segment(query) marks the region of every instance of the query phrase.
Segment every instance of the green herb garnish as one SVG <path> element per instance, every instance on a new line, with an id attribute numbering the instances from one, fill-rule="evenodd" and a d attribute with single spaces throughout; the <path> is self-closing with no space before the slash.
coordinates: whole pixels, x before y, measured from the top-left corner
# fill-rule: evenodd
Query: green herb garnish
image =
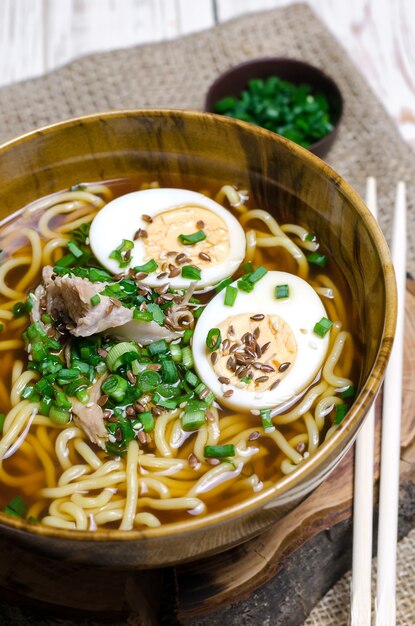
<path id="1" fill-rule="evenodd" d="M 182 267 L 181 274 L 182 277 L 187 279 L 194 280 L 200 280 L 201 276 L 201 269 L 195 266 L 191 265 L 186 265 Z"/>
<path id="2" fill-rule="evenodd" d="M 308 261 L 308 262 L 321 267 L 325 267 L 327 263 L 327 256 L 323 254 L 321 254 L 317 252 L 313 252 L 307 257 Z"/>
<path id="3" fill-rule="evenodd" d="M 203 230 L 200 230 L 196 232 L 188 235 L 181 234 L 178 236 L 178 240 L 184 245 L 192 245 L 202 241 L 206 239 L 206 235 Z"/>
<path id="4" fill-rule="evenodd" d="M 316 323 L 313 329 L 313 332 L 321 337 L 324 337 L 329 331 L 333 324 L 328 318 L 324 317 L 322 317 L 319 322 Z"/>
<path id="5" fill-rule="evenodd" d="M 214 328 L 210 329 L 207 335 L 206 341 L 206 345 L 209 350 L 213 352 L 213 351 L 217 350 L 220 346 L 222 341 L 221 333 L 219 329 L 217 328 Z"/>
<path id="6" fill-rule="evenodd" d="M 215 112 L 255 124 L 277 133 L 305 147 L 319 140 L 333 130 L 328 99 L 323 93 L 313 91 L 311 86 L 307 84 L 297 85 L 274 76 L 263 79 L 252 79 L 238 97 L 226 97 L 218 101 L 215 105 Z"/>
<path id="7" fill-rule="evenodd" d="M 275 291 L 275 298 L 278 299 L 283 299 L 289 297 L 289 285 L 287 284 L 281 284 L 276 286 Z"/>

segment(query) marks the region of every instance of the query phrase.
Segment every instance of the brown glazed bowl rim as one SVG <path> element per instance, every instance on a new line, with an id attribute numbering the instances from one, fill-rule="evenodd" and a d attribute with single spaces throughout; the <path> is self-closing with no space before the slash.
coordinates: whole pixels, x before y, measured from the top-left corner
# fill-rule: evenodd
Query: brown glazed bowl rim
<path id="1" fill-rule="evenodd" d="M 278 64 L 285 64 L 312 71 L 328 84 L 329 84 L 338 101 L 339 110 L 337 118 L 332 130 L 317 141 L 309 145 L 306 149 L 313 152 L 318 150 L 324 146 L 337 132 L 343 118 L 344 106 L 344 99 L 339 86 L 332 77 L 319 67 L 300 59 L 289 57 L 266 56 L 251 59 L 232 66 L 217 76 L 215 80 L 211 83 L 206 94 L 204 104 L 204 110 L 209 113 L 214 113 L 214 104 L 212 95 L 216 89 L 221 84 L 232 75 L 238 72 L 251 67 L 259 66 L 263 64 L 267 65 Z M 221 117 L 227 117 L 222 114 Z"/>
<path id="2" fill-rule="evenodd" d="M 349 411 L 346 419 L 332 437 L 327 441 L 294 472 L 284 477 L 271 487 L 238 504 L 210 514 L 202 518 L 193 518 L 189 521 L 177 522 L 147 530 L 136 530 L 122 531 L 117 529 L 90 531 L 59 529 L 34 524 L 0 513 L 0 524 L 6 526 L 44 537 L 74 541 L 110 542 L 143 540 L 150 541 L 170 534 L 185 535 L 191 540 L 192 531 L 224 522 L 265 506 L 298 486 L 324 459 L 337 449 L 337 457 L 349 441 L 348 434 L 355 429 L 357 423 L 361 422 L 371 402 L 379 389 L 392 345 L 388 337 L 394 337 L 397 307 L 396 286 L 392 262 L 387 244 L 379 227 L 361 198 L 331 167 L 306 149 L 272 132 L 235 119 L 199 111 L 168 109 L 127 109 L 90 114 L 55 123 L 22 135 L 5 143 L 0 146 L 0 156 L 16 145 L 30 141 L 32 137 L 58 132 L 62 128 L 70 128 L 80 124 L 86 125 L 101 120 L 109 120 L 125 117 L 141 117 L 164 118 L 172 116 L 188 120 L 204 122 L 209 121 L 229 126 L 237 126 L 240 130 L 284 145 L 285 149 L 298 155 L 311 169 L 319 171 L 323 170 L 341 192 L 349 198 L 360 217 L 364 221 L 378 252 L 385 284 L 386 306 L 383 333 L 376 359 L 371 371 L 363 387 Z"/>

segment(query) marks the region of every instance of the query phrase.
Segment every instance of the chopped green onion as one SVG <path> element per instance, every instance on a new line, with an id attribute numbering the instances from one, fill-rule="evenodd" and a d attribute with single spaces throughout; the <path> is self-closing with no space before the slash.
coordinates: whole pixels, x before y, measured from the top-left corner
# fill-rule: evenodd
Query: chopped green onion
<path id="1" fill-rule="evenodd" d="M 195 244 L 202 241 L 206 239 L 206 235 L 203 230 L 200 230 L 196 232 L 188 235 L 180 234 L 178 237 L 178 239 L 182 245 L 190 245 Z"/>
<path id="2" fill-rule="evenodd" d="M 150 432 L 154 430 L 155 422 L 153 414 L 150 411 L 139 414 L 139 419 L 143 427 L 144 432 Z"/>
<path id="3" fill-rule="evenodd" d="M 145 370 L 138 376 L 137 385 L 138 389 L 142 392 L 152 391 L 157 388 L 161 381 L 161 377 L 159 373 L 153 370 Z"/>
<path id="4" fill-rule="evenodd" d="M 133 268 L 136 273 L 143 273 L 141 272 L 147 273 L 151 273 L 157 270 L 158 269 L 158 265 L 154 259 L 151 259 L 146 263 L 140 266 L 136 266 Z"/>
<path id="5" fill-rule="evenodd" d="M 59 371 L 58 376 L 58 384 L 64 385 L 69 383 L 69 382 L 78 378 L 79 376 L 79 371 L 77 368 L 65 369 L 67 368 L 63 368 Z"/>
<path id="6" fill-rule="evenodd" d="M 29 518 L 27 520 L 28 523 L 31 524 L 39 524 L 39 520 L 35 517 L 33 516 L 29 516 Z"/>
<path id="7" fill-rule="evenodd" d="M 162 339 L 153 343 L 148 346 L 148 351 L 150 355 L 150 356 L 154 356 L 162 354 L 168 352 L 168 345 L 164 339 Z"/>
<path id="8" fill-rule="evenodd" d="M 45 378 L 43 378 L 36 382 L 34 387 L 39 394 L 49 397 L 53 397 L 55 393 L 55 389 L 54 386 Z"/>
<path id="9" fill-rule="evenodd" d="M 190 341 L 194 331 L 191 329 L 186 329 L 183 334 L 182 341 L 182 345 L 184 346 L 188 345 Z"/>
<path id="10" fill-rule="evenodd" d="M 21 393 L 21 398 L 23 399 L 27 399 L 31 397 L 35 389 L 33 385 L 26 385 L 26 386 Z"/>
<path id="11" fill-rule="evenodd" d="M 133 311 L 133 318 L 134 320 L 138 320 L 144 322 L 148 322 L 153 320 L 153 316 L 151 312 L 146 310 L 142 311 L 140 309 L 136 308 Z"/>
<path id="12" fill-rule="evenodd" d="M 238 289 L 237 288 L 230 285 L 229 284 L 226 288 L 225 294 L 224 303 L 227 306 L 233 306 L 235 302 L 238 293 Z"/>
<path id="13" fill-rule="evenodd" d="M 181 274 L 182 277 L 187 279 L 194 280 L 200 280 L 201 276 L 201 269 L 195 266 L 191 265 L 186 265 L 182 267 Z"/>
<path id="14" fill-rule="evenodd" d="M 26 310 L 27 312 L 31 312 L 35 303 L 36 303 L 36 298 L 33 293 L 29 293 L 25 304 Z"/>
<path id="15" fill-rule="evenodd" d="M 107 366 L 110 371 L 115 372 L 122 364 L 129 363 L 136 359 L 139 352 L 137 347 L 134 343 L 130 342 L 121 342 L 111 347 L 107 354 L 106 361 Z"/>
<path id="16" fill-rule="evenodd" d="M 67 243 L 67 247 L 72 254 L 73 254 L 75 258 L 80 258 L 84 254 L 83 252 L 74 241 L 70 241 Z"/>
<path id="17" fill-rule="evenodd" d="M 67 424 L 70 420 L 70 413 L 68 409 L 61 408 L 54 405 L 52 405 L 49 411 L 49 418 L 53 423 L 60 424 Z"/>
<path id="18" fill-rule="evenodd" d="M 215 290 L 218 293 L 233 282 L 233 279 L 230 277 L 228 277 L 216 285 Z"/>
<path id="19" fill-rule="evenodd" d="M 176 400 L 172 399 L 167 399 L 167 400 L 160 398 L 162 397 L 158 394 L 154 394 L 153 399 L 154 402 L 159 406 L 163 408 L 165 408 L 169 410 L 173 410 L 177 408 L 177 404 Z"/>
<path id="20" fill-rule="evenodd" d="M 96 268 L 90 268 L 88 271 L 88 279 L 92 282 L 106 282 L 110 280 L 112 280 L 112 276 L 107 272 L 104 270 Z"/>
<path id="21" fill-rule="evenodd" d="M 247 262 L 242 265 L 242 269 L 245 274 L 250 274 L 254 271 L 254 267 L 252 263 L 253 262 Z"/>
<path id="22" fill-rule="evenodd" d="M 218 458 L 231 457 L 235 456 L 235 448 L 233 444 L 227 444 L 225 445 L 211 445 L 205 446 L 204 451 L 204 456 L 207 458 Z"/>
<path id="23" fill-rule="evenodd" d="M 221 333 L 219 329 L 217 328 L 214 328 L 210 329 L 207 335 L 206 341 L 206 345 L 209 350 L 213 352 L 213 351 L 217 350 L 220 346 L 222 341 Z"/>
<path id="24" fill-rule="evenodd" d="M 164 321 L 165 316 L 163 311 L 158 304 L 154 303 L 149 303 L 147 306 L 147 311 L 148 311 L 152 314 L 152 318 L 157 324 L 162 325 Z"/>
<path id="25" fill-rule="evenodd" d="M 246 292 L 252 292 L 254 288 L 254 284 L 246 279 L 247 278 L 243 278 L 239 280 L 238 280 L 237 284 L 239 289 Z"/>
<path id="26" fill-rule="evenodd" d="M 83 404 L 87 404 L 89 400 L 89 396 L 88 392 L 85 388 L 81 388 L 75 394 L 77 399 Z"/>
<path id="27" fill-rule="evenodd" d="M 90 302 L 92 306 L 96 306 L 100 303 L 101 299 L 99 295 L 97 294 L 90 298 Z"/>
<path id="28" fill-rule="evenodd" d="M 261 279 L 267 274 L 268 270 L 262 266 L 260 266 L 254 270 L 254 272 L 249 275 L 248 274 L 247 280 L 252 283 L 256 283 L 257 282 Z"/>
<path id="29" fill-rule="evenodd" d="M 45 324 L 49 324 L 52 323 L 52 317 L 48 314 L 43 314 L 41 317 L 41 321 Z"/>
<path id="30" fill-rule="evenodd" d="M 23 519 L 26 516 L 28 507 L 27 505 L 21 497 L 17 495 L 13 497 L 3 510 L 3 511 L 9 515 Z"/>
<path id="31" fill-rule="evenodd" d="M 321 254 L 317 252 L 313 252 L 307 257 L 308 261 L 308 262 L 321 267 L 325 267 L 327 263 L 327 256 L 323 254 Z"/>
<path id="32" fill-rule="evenodd" d="M 130 258 L 125 254 L 134 248 L 134 242 L 130 240 L 123 239 L 121 244 L 115 249 L 110 253 L 109 258 L 116 260 L 121 268 L 127 267 L 130 263 Z"/>
<path id="33" fill-rule="evenodd" d="M 2 332 L 4 328 L 4 324 L 2 323 L 0 323 L 0 332 Z"/>
<path id="34" fill-rule="evenodd" d="M 0 413 L 0 433 L 4 432 L 3 431 L 4 423 L 5 419 L 5 415 L 4 413 Z"/>
<path id="35" fill-rule="evenodd" d="M 60 268 L 68 268 L 73 265 L 76 261 L 76 257 L 71 253 L 69 253 L 60 258 L 56 263 L 54 269 L 55 273 Z M 65 272 L 68 273 L 70 272 Z"/>
<path id="36" fill-rule="evenodd" d="M 18 302 L 13 305 L 12 310 L 13 315 L 15 318 L 19 318 L 26 314 L 26 308 L 24 303 L 22 302 Z"/>
<path id="37" fill-rule="evenodd" d="M 332 422 L 337 425 L 341 423 L 345 416 L 348 411 L 349 408 L 347 404 L 343 404 L 339 405 L 336 405 L 334 421 Z"/>
<path id="38" fill-rule="evenodd" d="M 205 424 L 205 412 L 202 410 L 196 410 L 194 411 L 189 411 L 184 413 L 181 421 L 183 430 L 187 432 L 198 430 L 200 428 Z"/>
<path id="39" fill-rule="evenodd" d="M 39 410 L 40 414 L 48 417 L 50 409 L 53 403 L 53 399 L 48 397 L 43 397 L 40 403 Z"/>
<path id="40" fill-rule="evenodd" d="M 128 384 L 126 380 L 120 376 L 116 375 L 112 375 L 102 383 L 101 389 L 102 393 L 107 395 L 117 401 L 122 401 L 124 398 L 128 388 Z"/>
<path id="41" fill-rule="evenodd" d="M 289 297 L 289 285 L 287 284 L 281 284 L 276 286 L 275 291 L 275 298 L 277 299 L 281 299 Z"/>
<path id="42" fill-rule="evenodd" d="M 69 409 L 72 407 L 72 403 L 68 400 L 68 398 L 64 392 L 58 391 L 56 394 L 55 401 L 57 406 L 63 408 Z"/>
<path id="43" fill-rule="evenodd" d="M 328 318 L 324 317 L 322 317 L 319 322 L 316 323 L 313 329 L 313 332 L 323 338 L 329 331 L 333 324 Z"/>
<path id="44" fill-rule="evenodd" d="M 182 358 L 182 351 L 179 345 L 180 344 L 170 344 L 170 350 L 171 356 L 174 362 L 179 363 L 181 362 Z"/>
<path id="45" fill-rule="evenodd" d="M 190 347 L 191 346 L 187 346 L 182 349 L 182 364 L 183 364 L 185 368 L 189 369 L 189 368 L 193 367 L 194 364 L 192 351 Z"/>
<path id="46" fill-rule="evenodd" d="M 185 375 L 185 379 L 188 384 L 193 387 L 196 387 L 199 383 L 200 382 L 198 376 L 192 372 L 191 371 L 187 371 Z"/>
<path id="47" fill-rule="evenodd" d="M 269 407 L 268 409 L 261 409 L 260 412 L 261 419 L 264 430 L 267 431 L 274 430 L 275 428 L 271 418 L 270 411 Z"/>
<path id="48" fill-rule="evenodd" d="M 161 372 L 162 378 L 164 382 L 169 384 L 174 383 L 178 380 L 179 375 L 175 364 L 172 359 L 163 359 L 161 364 L 162 364 Z"/>
<path id="49" fill-rule="evenodd" d="M 354 385 L 350 385 L 350 386 L 346 388 L 343 392 L 340 393 L 340 397 L 343 399 L 351 398 L 355 396 L 355 389 Z"/>
<path id="50" fill-rule="evenodd" d="M 314 242 L 316 241 L 316 235 L 312 233 L 308 233 L 305 238 L 305 241 Z"/>

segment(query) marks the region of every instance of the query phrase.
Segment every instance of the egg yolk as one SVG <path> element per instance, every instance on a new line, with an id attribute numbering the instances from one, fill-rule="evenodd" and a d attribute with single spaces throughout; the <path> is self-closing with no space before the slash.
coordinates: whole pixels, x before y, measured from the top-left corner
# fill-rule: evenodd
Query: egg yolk
<path id="1" fill-rule="evenodd" d="M 154 216 L 146 228 L 147 236 L 143 240 L 146 250 L 146 260 L 153 259 L 161 265 L 166 261 L 166 253 L 170 253 L 172 264 L 176 255 L 182 254 L 186 256 L 185 262 L 193 264 L 200 268 L 212 267 L 223 262 L 229 256 L 229 245 L 230 235 L 227 227 L 223 219 L 213 212 L 200 206 L 194 205 L 186 205 L 170 210 L 161 212 Z M 181 235 L 190 235 L 201 230 L 206 235 L 205 239 L 194 244 L 188 245 L 182 244 L 178 238 Z"/>
<path id="2" fill-rule="evenodd" d="M 280 316 L 249 313 L 245 313 L 229 317 L 217 326 L 221 332 L 222 340 L 220 348 L 211 354 L 211 363 L 216 376 L 225 385 L 229 384 L 252 391 L 262 392 L 274 389 L 289 372 L 295 360 L 297 352 L 297 344 L 293 333 L 289 325 Z"/>

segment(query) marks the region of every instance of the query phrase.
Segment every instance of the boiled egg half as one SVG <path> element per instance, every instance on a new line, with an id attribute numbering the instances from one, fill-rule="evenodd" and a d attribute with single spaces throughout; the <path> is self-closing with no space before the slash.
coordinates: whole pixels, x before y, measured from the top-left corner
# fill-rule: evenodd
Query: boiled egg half
<path id="1" fill-rule="evenodd" d="M 256 283 L 251 294 L 239 289 L 233 306 L 225 306 L 225 289 L 209 302 L 197 323 L 193 338 L 193 352 L 195 367 L 201 380 L 215 395 L 219 403 L 232 409 L 245 412 L 261 408 L 282 407 L 286 408 L 295 402 L 319 373 L 327 353 L 329 342 L 329 331 L 323 338 L 314 332 L 314 325 L 327 315 L 319 296 L 305 280 L 286 272 L 270 271 Z M 209 332 L 213 328 L 219 329 L 221 340 L 213 351 L 207 348 L 206 342 Z M 282 286 L 285 297 L 276 298 L 276 288 Z M 211 338 L 210 344 L 215 340 L 216 332 Z M 232 286 L 237 287 L 237 281 Z"/>
<path id="2" fill-rule="evenodd" d="M 158 266 L 140 280 L 152 288 L 167 282 L 174 288 L 187 288 L 191 282 L 197 281 L 197 291 L 206 291 L 221 280 L 231 275 L 237 270 L 245 255 L 245 233 L 238 221 L 229 211 L 207 196 L 190 190 L 171 188 L 153 188 L 125 194 L 109 202 L 95 217 L 90 227 L 90 244 L 93 252 L 102 265 L 114 274 L 154 261 Z M 123 241 L 133 242 L 133 248 L 120 251 L 118 259 L 112 257 Z M 197 269 L 192 274 L 191 267 Z M 123 267 L 119 266 L 121 258 Z"/>

